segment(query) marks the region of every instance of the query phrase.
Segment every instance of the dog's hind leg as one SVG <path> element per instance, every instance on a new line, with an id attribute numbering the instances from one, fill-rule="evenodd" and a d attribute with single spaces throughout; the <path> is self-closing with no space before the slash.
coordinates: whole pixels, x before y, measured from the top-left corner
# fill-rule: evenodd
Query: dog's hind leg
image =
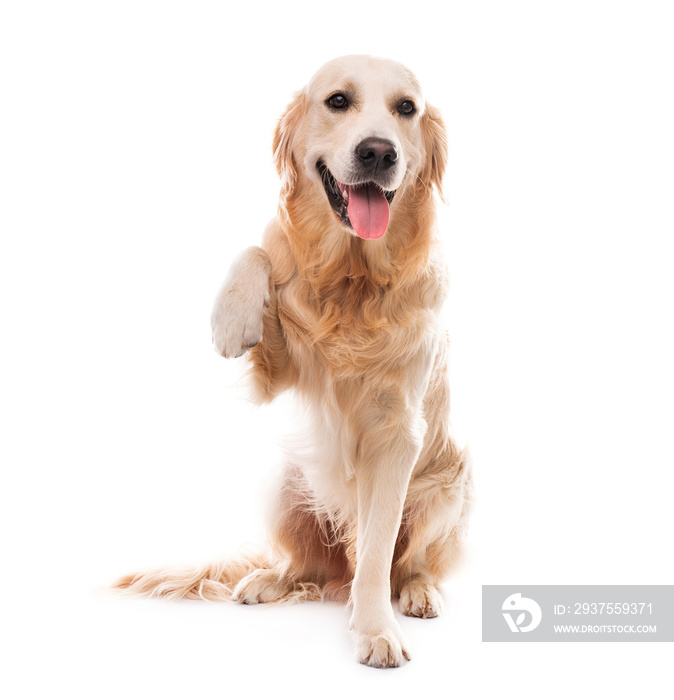
<path id="1" fill-rule="evenodd" d="M 394 566 L 392 589 L 399 597 L 399 609 L 404 615 L 426 619 L 436 617 L 442 612 L 442 597 L 437 585 L 438 583 L 430 573 L 426 559 L 426 547 L 415 553 L 405 567 Z"/>
<path id="2" fill-rule="evenodd" d="M 242 603 L 280 602 L 284 601 L 317 600 L 323 598 L 348 600 L 350 579 L 352 575 L 345 545 L 340 538 L 340 534 L 328 518 L 316 511 L 309 488 L 299 468 L 289 465 L 284 474 L 280 492 L 275 502 L 270 525 L 270 538 L 275 555 L 272 567 L 255 570 L 240 581 L 233 594 L 232 599 Z"/>

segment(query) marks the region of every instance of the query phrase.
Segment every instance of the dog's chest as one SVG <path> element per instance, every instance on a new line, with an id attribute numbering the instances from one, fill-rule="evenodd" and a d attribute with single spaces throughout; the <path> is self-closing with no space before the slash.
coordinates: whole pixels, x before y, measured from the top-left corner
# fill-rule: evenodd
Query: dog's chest
<path id="1" fill-rule="evenodd" d="M 434 336 L 438 325 L 436 312 L 427 306 L 418 294 L 381 296 L 354 302 L 351 298 L 342 304 L 335 300 L 310 302 L 300 291 L 292 288 L 280 291 L 278 298 L 278 313 L 291 359 L 303 374 L 312 373 L 313 378 L 349 378 L 367 380 L 383 371 L 388 372 L 414 362 L 417 355 L 424 355 L 430 337 Z"/>

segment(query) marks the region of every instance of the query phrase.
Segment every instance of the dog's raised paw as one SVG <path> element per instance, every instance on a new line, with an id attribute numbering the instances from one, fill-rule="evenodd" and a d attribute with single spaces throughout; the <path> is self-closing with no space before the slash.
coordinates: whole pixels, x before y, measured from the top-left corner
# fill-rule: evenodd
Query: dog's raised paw
<path id="1" fill-rule="evenodd" d="M 211 318 L 212 338 L 215 349 L 218 354 L 227 358 L 234 358 L 242 355 L 261 341 L 262 337 L 264 311 L 269 302 L 269 296 L 264 285 L 260 285 L 260 289 L 252 289 L 242 290 L 240 286 L 234 286 L 224 289 L 217 300 Z"/>
<path id="2" fill-rule="evenodd" d="M 442 607 L 442 599 L 437 588 L 423 577 L 418 576 L 411 579 L 404 585 L 400 594 L 399 606 L 402 613 L 407 616 L 417 617 L 425 619 L 437 617 L 441 613 Z"/>

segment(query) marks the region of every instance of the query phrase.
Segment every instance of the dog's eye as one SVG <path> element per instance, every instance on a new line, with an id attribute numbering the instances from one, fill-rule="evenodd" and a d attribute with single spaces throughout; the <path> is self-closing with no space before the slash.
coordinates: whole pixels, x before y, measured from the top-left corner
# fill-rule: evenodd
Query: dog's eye
<path id="1" fill-rule="evenodd" d="M 333 95 L 326 101 L 329 106 L 335 109 L 345 109 L 348 105 L 348 100 L 343 94 L 339 93 L 334 95 Z"/>
<path id="2" fill-rule="evenodd" d="M 405 115 L 410 115 L 415 112 L 415 106 L 413 102 L 409 100 L 405 100 L 398 105 L 398 110 L 400 114 Z"/>

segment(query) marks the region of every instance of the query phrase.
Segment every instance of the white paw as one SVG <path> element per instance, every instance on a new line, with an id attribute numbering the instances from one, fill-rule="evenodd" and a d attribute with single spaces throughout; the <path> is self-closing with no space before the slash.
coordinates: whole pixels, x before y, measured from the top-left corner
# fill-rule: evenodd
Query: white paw
<path id="1" fill-rule="evenodd" d="M 411 657 L 408 650 L 408 645 L 398 624 L 392 617 L 382 625 L 368 626 L 368 631 L 360 631 L 357 625 L 352 624 L 356 645 L 356 654 L 359 662 L 375 668 L 388 668 L 400 666 L 406 658 L 408 661 Z"/>
<path id="2" fill-rule="evenodd" d="M 432 584 L 423 576 L 416 576 L 410 580 L 404 585 L 400 595 L 399 606 L 401 611 L 404 615 L 418 617 L 426 619 L 436 617 L 441 613 L 442 607 L 442 599 L 436 587 Z"/>
<path id="3" fill-rule="evenodd" d="M 247 279 L 237 278 L 225 284 L 216 300 L 211 317 L 212 337 L 216 352 L 220 355 L 228 358 L 239 357 L 262 340 L 264 310 L 270 302 L 268 276 L 261 274 L 253 274 Z"/>
<path id="4" fill-rule="evenodd" d="M 281 598 L 287 594 L 290 588 L 288 582 L 283 579 L 275 569 L 259 569 L 244 577 L 238 584 L 231 595 L 233 601 L 245 604 L 253 604 L 270 602 Z"/>

